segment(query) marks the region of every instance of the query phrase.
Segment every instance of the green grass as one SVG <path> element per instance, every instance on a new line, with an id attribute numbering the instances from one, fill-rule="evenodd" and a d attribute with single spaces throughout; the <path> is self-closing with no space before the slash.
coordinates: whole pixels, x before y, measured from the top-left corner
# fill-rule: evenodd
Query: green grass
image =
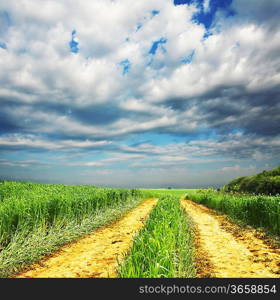
<path id="1" fill-rule="evenodd" d="M 160 199 L 158 204 L 152 211 L 144 229 L 138 234 L 134 240 L 133 247 L 124 262 L 119 268 L 119 277 L 132 278 L 164 278 L 187 277 L 194 277 L 195 272 L 193 263 L 192 234 L 189 222 L 180 205 L 178 197 L 169 195 Z"/>
<path id="2" fill-rule="evenodd" d="M 6 277 L 18 272 L 30 264 L 57 249 L 62 245 L 92 231 L 96 228 L 114 220 L 133 207 L 135 207 L 141 200 L 150 196 L 150 192 L 131 189 L 120 189 L 98 188 L 90 186 L 75 186 L 57 185 L 39 184 L 28 182 L 0 182 L 0 277 Z"/>
<path id="3" fill-rule="evenodd" d="M 188 192 L 185 197 L 199 203 L 222 212 L 237 220 L 241 221 L 242 223 L 250 225 L 256 228 L 261 228 L 274 235 L 280 235 L 280 196 L 268 196 L 240 194 L 218 192 L 213 190 L 202 190 L 194 192 Z"/>
<path id="4" fill-rule="evenodd" d="M 175 196 L 178 198 L 182 197 L 183 196 L 187 193 L 190 192 L 194 192 L 198 190 L 196 189 L 141 189 L 141 191 L 149 193 L 154 197 L 159 198 L 167 196 Z"/>

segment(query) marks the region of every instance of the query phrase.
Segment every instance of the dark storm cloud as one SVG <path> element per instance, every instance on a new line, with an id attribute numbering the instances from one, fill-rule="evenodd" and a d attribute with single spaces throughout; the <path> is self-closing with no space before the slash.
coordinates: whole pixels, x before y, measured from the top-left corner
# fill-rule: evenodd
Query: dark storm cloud
<path id="1" fill-rule="evenodd" d="M 220 155 L 237 159 L 251 159 L 258 160 L 265 159 L 273 157 L 280 159 L 279 146 L 280 146 L 279 139 L 277 141 L 272 138 L 256 138 L 255 136 L 245 135 L 226 135 L 214 144 L 209 143 L 209 144 L 200 145 L 205 152 L 214 155 Z"/>
<path id="2" fill-rule="evenodd" d="M 186 110 L 191 107 L 193 103 L 192 99 L 180 98 L 171 98 L 173 99 L 169 99 L 164 102 L 164 106 L 169 107 L 173 110 L 176 111 L 182 111 Z"/>
<path id="3" fill-rule="evenodd" d="M 1 134 L 12 133 L 25 133 L 27 128 L 26 124 L 24 124 L 24 119 L 14 113 L 15 109 L 21 108 L 21 104 L 18 104 L 16 100 L 11 99 L 7 100 L 6 98 L 0 98 L 1 107 L 0 112 L 0 132 Z"/>
<path id="4" fill-rule="evenodd" d="M 33 104 L 31 107 L 35 110 L 33 111 L 38 111 L 54 113 L 61 115 L 66 115 L 73 119 L 83 124 L 100 125 L 107 125 L 112 123 L 124 116 L 124 112 L 117 106 L 113 104 L 106 104 L 92 105 L 81 107 L 77 107 L 75 104 L 71 105 L 71 103 L 65 104 L 56 102 L 41 102 Z"/>
<path id="5" fill-rule="evenodd" d="M 277 136 L 280 132 L 280 86 L 275 86 L 271 88 L 258 91 L 247 91 L 245 86 L 239 85 L 237 86 L 220 86 L 208 91 L 196 98 L 184 99 L 172 99 L 168 100 L 163 104 L 167 107 L 171 107 L 176 112 L 178 116 L 183 116 L 183 113 L 195 108 L 195 114 L 193 116 L 200 125 L 206 124 L 208 129 L 212 128 L 221 133 L 231 132 L 237 129 L 241 130 L 245 134 L 254 135 L 262 137 L 271 136 Z M 183 134 L 182 129 L 179 125 L 177 134 Z M 182 123 L 190 121 L 188 120 L 180 119 Z M 171 129 L 174 133 L 174 128 Z"/>
<path id="6" fill-rule="evenodd" d="M 274 136 L 279 134 L 280 110 L 280 87 L 275 87 L 272 89 L 256 92 L 247 93 L 244 91 L 232 97 L 214 98 L 207 98 L 205 94 L 204 101 L 199 103 L 201 112 L 202 114 L 201 119 L 207 123 L 209 127 L 216 128 L 222 131 L 228 131 L 231 129 L 241 129 L 246 133 L 251 134 L 255 134 L 259 136 Z M 215 94 L 218 96 L 222 94 L 222 92 Z"/>
<path id="7" fill-rule="evenodd" d="M 106 56 L 108 52 L 102 51 L 103 60 L 83 57 L 83 49 L 90 40 L 88 47 L 94 47 L 99 42 L 94 34 L 83 36 L 84 32 L 79 30 L 79 53 L 69 54 L 68 39 L 64 46 L 57 37 L 55 31 L 50 33 L 51 40 L 34 42 L 23 56 L 18 54 L 22 44 L 12 52 L 2 52 L 0 59 L 7 54 L 7 58 L 3 59 L 3 67 L 12 65 L 6 71 L 7 75 L 1 77 L 0 85 L 6 89 L 3 94 L 11 95 L 1 97 L 0 124 L 0 150 L 9 151 L 69 151 L 148 154 L 152 156 L 162 156 L 162 152 L 142 145 L 157 143 L 152 141 L 137 142 L 137 138 L 143 133 L 168 134 L 188 140 L 196 140 L 211 134 L 219 136 L 214 143 L 191 144 L 184 154 L 195 153 L 199 155 L 224 155 L 241 158 L 250 157 L 257 151 L 276 155 L 280 118 L 280 88 L 277 84 L 277 75 L 280 71 L 279 48 L 277 41 L 277 32 L 270 31 L 279 23 L 279 1 L 243 1 L 235 0 L 231 5 L 237 13 L 229 20 L 222 18 L 221 32 L 217 32 L 201 43 L 199 32 L 205 30 L 185 21 L 185 14 L 177 17 L 184 19 L 184 26 L 170 32 L 167 40 L 160 39 L 164 32 L 160 33 L 158 42 L 151 54 L 163 67 L 163 72 L 148 65 L 143 53 L 147 53 L 150 43 L 145 35 L 141 36 L 142 28 L 127 45 L 121 41 L 119 46 L 113 43 L 109 48 L 116 49 L 117 57 Z M 188 38 L 183 35 L 184 41 L 176 40 L 183 29 L 186 30 L 193 25 L 194 34 L 189 32 L 189 38 L 198 39 L 196 46 L 190 44 L 190 48 L 196 48 L 195 56 L 184 69 L 178 63 L 181 56 L 180 47 L 185 56 L 184 44 L 188 44 Z M 123 70 L 115 68 L 119 61 L 134 61 L 128 73 L 122 74 Z M 117 146 L 134 135 L 136 141 L 129 148 Z M 161 42 L 176 54 L 156 51 Z M 244 63 L 235 77 L 230 77 L 236 65 L 244 59 Z M 232 40 L 228 40 L 227 32 L 236 26 L 237 32 Z M 152 26 L 164 14 L 164 10 L 146 26 Z M 47 54 L 44 61 L 39 59 L 38 49 Z M 172 15 L 166 14 L 161 24 L 167 24 Z M 252 29 L 243 26 L 246 22 L 258 25 Z M 26 33 L 17 28 L 19 37 L 24 37 Z M 164 78 L 164 85 L 157 85 L 157 79 Z M 114 30 L 107 42 L 114 42 Z M 58 35 L 63 34 L 63 26 L 57 29 Z M 219 7 L 211 17 L 218 18 Z M 60 56 L 64 48 L 68 49 L 66 56 Z M 231 135 L 237 131 L 242 132 L 240 136 Z M 19 38 L 12 36 L 15 45 Z M 157 40 L 152 36 L 146 33 L 152 41 Z M 210 10 L 213 5 L 216 1 L 210 1 Z M 228 63 L 232 68 L 222 68 Z M 229 48 L 235 46 L 234 50 L 226 52 Z M 234 17 L 237 24 L 231 23 Z M 250 83 L 260 82 L 249 87 Z M 126 57 L 119 58 L 120 53 Z M 177 77 L 172 81 L 173 74 Z M 229 5 L 231 1 L 224 1 Z M 113 96 L 109 93 L 114 90 Z"/>
<path id="8" fill-rule="evenodd" d="M 12 119 L 5 111 L 1 111 L 0 114 L 0 134 L 11 133 L 21 132 L 23 128 L 20 125 L 19 127 L 18 120 L 16 119 Z"/>
<path id="9" fill-rule="evenodd" d="M 148 132 L 162 134 L 169 133 L 183 137 L 194 138 L 198 134 L 208 133 L 211 128 L 223 135 L 227 134 L 238 129 L 246 136 L 272 137 L 279 135 L 280 113 L 280 99 L 278 87 L 259 92 L 246 92 L 244 87 L 229 87 L 221 86 L 202 95 L 197 99 L 173 99 L 165 101 L 164 106 L 172 109 L 179 121 L 175 124 L 167 124 L 163 127 L 147 129 L 134 129 L 133 134 Z M 93 124 L 105 127 L 124 117 L 140 122 L 153 112 L 141 113 L 129 113 L 119 107 L 108 106 L 108 104 L 81 108 L 72 107 L 68 105 L 49 103 L 24 104 L 13 101 L 6 101 L 2 99 L 0 116 L 1 134 L 8 134 L 16 133 L 20 135 L 33 134 L 33 136 L 46 142 L 41 144 L 32 144 L 32 140 L 26 144 L 11 144 L 1 145 L 1 150 L 23 150 L 27 149 L 32 152 L 49 151 L 55 144 L 60 145 L 61 141 L 70 139 L 74 141 L 83 141 L 87 138 L 87 134 L 61 132 L 60 127 L 55 131 L 41 133 L 40 129 L 47 125 L 46 120 L 32 118 L 39 112 L 54 112 L 59 116 L 67 115 L 72 120 L 76 120 L 83 124 Z M 87 151 L 117 151 L 130 154 L 131 150 L 122 150 L 113 144 L 96 146 L 84 145 L 76 148 L 66 144 L 56 148 L 65 151 L 76 151 L 80 149 Z M 234 150 L 218 151 L 223 156 L 226 152 L 243 157 L 252 152 L 251 146 L 259 150 L 264 149 L 264 145 L 257 146 L 248 144 L 245 148 L 230 148 Z M 195 115 L 191 118 L 196 119 L 198 126 L 206 124 L 207 128 L 188 130 L 183 125 L 190 122 L 190 118 L 184 120 L 184 113 L 196 107 Z M 129 137 L 131 133 L 122 133 L 110 138 L 116 141 Z M 140 144 L 135 143 L 133 153 L 142 154 L 146 152 L 136 147 Z M 94 140 L 99 141 L 104 138 L 100 137 Z M 270 146 L 265 150 L 271 152 Z M 150 155 L 158 155 L 151 152 Z"/>
<path id="10" fill-rule="evenodd" d="M 57 140 L 70 139 L 82 140 L 88 138 L 88 133 L 67 131 L 62 130 L 66 128 L 57 127 L 56 130 L 47 130 L 51 125 L 52 119 L 63 117 L 67 117 L 69 120 L 85 126 L 93 125 L 102 128 L 106 128 L 110 126 L 114 127 L 113 123 L 121 119 L 142 122 L 153 120 L 154 114 L 149 111 L 139 111 L 141 112 L 128 111 L 120 107 L 116 102 L 100 104 L 95 104 L 84 106 L 77 106 L 76 102 L 70 103 L 63 103 L 51 101 L 38 101 L 29 103 L 21 101 L 16 98 L 11 97 L 9 98 L 1 98 L 0 124 L 1 124 L 0 132 L 3 134 L 7 133 L 30 134 L 35 134 L 44 135 L 49 138 Z M 115 135 L 110 136 L 113 139 L 125 138 L 126 132 Z M 102 136 L 97 136 L 94 140 L 103 140 Z M 44 118 L 37 117 L 40 114 L 44 114 Z M 141 132 L 142 130 L 135 129 L 133 132 Z M 49 120 L 47 116 L 54 116 Z"/>
<path id="11" fill-rule="evenodd" d="M 237 13 L 236 17 L 240 20 L 244 22 L 245 21 L 252 21 L 268 27 L 270 30 L 274 30 L 279 27 L 280 3 L 278 0 L 246 0 L 248 1 L 240 0 L 233 0 L 231 6 Z"/>

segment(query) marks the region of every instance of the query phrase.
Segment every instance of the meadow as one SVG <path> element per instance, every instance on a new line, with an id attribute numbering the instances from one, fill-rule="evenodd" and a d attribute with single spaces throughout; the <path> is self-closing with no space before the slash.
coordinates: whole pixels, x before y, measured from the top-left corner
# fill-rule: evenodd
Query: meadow
<path id="1" fill-rule="evenodd" d="M 144 222 L 144 226 L 133 238 L 132 245 L 124 260 L 119 262 L 118 277 L 147 278 L 196 277 L 194 240 L 195 240 L 193 221 L 180 204 L 180 199 L 185 198 L 214 209 L 225 214 L 241 224 L 260 228 L 276 236 L 280 235 L 280 196 L 254 195 L 221 191 L 210 189 L 130 189 L 100 188 L 86 185 L 72 186 L 56 184 L 41 184 L 30 182 L 24 182 L 2 181 L 0 185 L 0 277 L 9 277 L 27 268 L 31 265 L 57 250 L 62 246 L 88 234 L 92 234 L 96 229 L 122 218 L 127 212 L 132 211 L 143 200 L 149 198 L 159 198 L 158 203 L 147 216 Z"/>
<path id="2" fill-rule="evenodd" d="M 149 191 L 142 191 L 134 189 L 121 189 L 99 188 L 91 186 L 70 186 L 55 184 L 40 184 L 29 182 L 11 182 L 5 181 L 0 183 L 0 276 L 4 277 L 22 270 L 24 267 L 59 248 L 60 246 L 94 230 L 99 227 L 115 220 L 134 207 L 143 199 L 150 197 Z"/>
<path id="3" fill-rule="evenodd" d="M 211 189 L 205 190 L 198 190 L 194 192 L 188 192 L 185 196 L 185 198 L 192 200 L 198 203 L 219 211 L 246 225 L 250 225 L 256 228 L 260 228 L 274 235 L 280 235 L 280 196 L 252 195 L 248 194 L 219 192 Z"/>

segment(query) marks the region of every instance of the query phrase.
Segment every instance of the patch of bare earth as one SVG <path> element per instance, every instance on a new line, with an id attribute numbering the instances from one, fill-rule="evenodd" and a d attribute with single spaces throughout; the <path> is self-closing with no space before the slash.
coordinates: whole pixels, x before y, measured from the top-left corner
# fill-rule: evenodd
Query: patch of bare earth
<path id="1" fill-rule="evenodd" d="M 116 271 L 118 264 L 129 250 L 131 246 L 134 235 L 144 226 L 145 221 L 152 209 L 156 204 L 159 199 L 151 198 L 143 201 L 135 208 L 127 213 L 123 218 L 108 226 L 99 229 L 93 233 L 75 242 L 65 246 L 48 258 L 32 266 L 30 270 L 21 273 L 15 277 L 22 278 L 69 278 L 73 277 L 80 278 L 105 277 L 117 277 Z"/>
<path id="2" fill-rule="evenodd" d="M 270 245 L 262 234 L 256 230 L 244 228 L 232 223 L 223 216 L 217 214 L 212 210 L 202 205 L 200 205 L 189 200 L 182 199 L 181 204 L 194 223 L 195 231 L 196 262 L 198 277 L 238 278 L 280 278 L 280 249 L 275 245 Z"/>

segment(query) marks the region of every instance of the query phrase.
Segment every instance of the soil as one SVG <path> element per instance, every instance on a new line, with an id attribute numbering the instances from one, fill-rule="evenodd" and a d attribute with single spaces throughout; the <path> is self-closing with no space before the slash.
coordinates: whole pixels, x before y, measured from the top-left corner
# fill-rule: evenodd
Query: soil
<path id="1" fill-rule="evenodd" d="M 185 199 L 181 199 L 181 205 L 192 220 L 195 228 L 195 243 L 196 253 L 195 257 L 198 277 L 235 278 L 280 278 L 280 249 L 275 245 L 269 244 L 264 234 L 254 229 L 244 228 L 229 221 L 225 216 L 217 214 L 212 210 L 206 207 Z"/>
<path id="2" fill-rule="evenodd" d="M 86 278 L 101 277 L 105 278 L 117 276 L 116 270 L 119 264 L 129 250 L 132 244 L 133 238 L 138 231 L 144 226 L 145 221 L 152 209 L 156 204 L 159 199 L 151 198 L 143 201 L 135 208 L 130 211 L 119 220 L 114 223 L 99 229 L 93 233 L 77 241 L 64 246 L 49 257 L 32 266 L 30 269 L 19 274 L 14 277 L 23 278 Z"/>

